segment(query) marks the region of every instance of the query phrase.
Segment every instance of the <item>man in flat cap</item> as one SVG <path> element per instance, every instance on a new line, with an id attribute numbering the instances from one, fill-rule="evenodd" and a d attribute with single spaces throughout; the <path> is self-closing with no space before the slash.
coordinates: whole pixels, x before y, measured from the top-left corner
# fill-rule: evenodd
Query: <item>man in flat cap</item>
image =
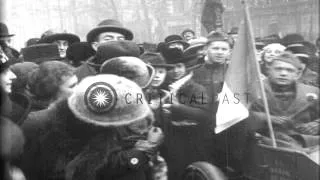
<path id="1" fill-rule="evenodd" d="M 314 146 L 319 144 L 319 128 L 320 126 L 318 98 L 319 92 L 319 88 L 303 84 L 298 81 L 301 64 L 298 58 L 290 52 L 285 52 L 274 58 L 274 59 L 269 68 L 268 77 L 265 81 L 265 89 L 269 106 L 272 124 L 273 124 L 275 132 L 275 136 L 279 146 L 282 146 L 294 148 L 304 148 Z M 263 101 L 259 98 L 252 106 L 250 114 L 250 119 L 255 125 L 254 129 L 259 129 L 258 132 L 268 137 L 267 121 L 267 117 L 264 110 Z"/>

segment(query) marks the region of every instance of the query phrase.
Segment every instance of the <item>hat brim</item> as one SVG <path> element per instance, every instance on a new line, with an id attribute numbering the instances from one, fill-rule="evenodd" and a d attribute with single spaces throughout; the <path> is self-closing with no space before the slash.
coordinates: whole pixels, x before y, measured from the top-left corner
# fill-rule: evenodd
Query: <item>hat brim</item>
<path id="1" fill-rule="evenodd" d="M 15 34 L 10 34 L 6 35 L 0 35 L 0 40 L 1 40 L 15 36 Z"/>
<path id="2" fill-rule="evenodd" d="M 184 50 L 184 54 L 186 54 L 199 51 L 200 50 L 205 47 L 205 44 L 197 44 L 190 46 L 186 49 Z"/>
<path id="3" fill-rule="evenodd" d="M 151 83 L 155 75 L 155 70 L 151 65 L 147 64 L 146 65 L 146 66 L 148 70 L 149 75 L 149 79 L 147 83 L 140 88 L 144 89 L 147 88 Z"/>
<path id="4" fill-rule="evenodd" d="M 133 33 L 128 29 L 120 27 L 114 26 L 100 26 L 91 30 L 87 35 L 87 42 L 91 43 L 92 42 L 93 42 L 97 35 L 103 32 L 116 32 L 124 35 L 126 40 L 132 40 L 133 38 Z"/>
<path id="5" fill-rule="evenodd" d="M 39 40 L 38 43 L 51 43 L 57 40 L 65 40 L 69 42 L 71 44 L 75 43 L 76 42 L 80 42 L 80 38 L 76 35 L 68 33 L 59 33 L 55 34 L 49 35 Z"/>
<path id="6" fill-rule="evenodd" d="M 172 69 L 176 66 L 172 64 L 151 64 L 151 66 L 153 66 L 155 68 L 159 68 Z"/>
<path id="7" fill-rule="evenodd" d="M 189 43 L 186 42 L 182 40 L 176 40 L 172 41 L 165 43 L 167 47 L 171 44 L 176 43 L 181 43 L 183 45 L 184 49 L 188 48 L 190 46 Z"/>

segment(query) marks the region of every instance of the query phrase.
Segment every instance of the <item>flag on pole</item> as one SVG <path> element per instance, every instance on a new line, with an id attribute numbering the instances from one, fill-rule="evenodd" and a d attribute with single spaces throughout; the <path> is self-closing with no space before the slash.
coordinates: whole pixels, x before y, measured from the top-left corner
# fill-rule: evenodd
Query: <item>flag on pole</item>
<path id="1" fill-rule="evenodd" d="M 230 63 L 226 73 L 224 82 L 222 90 L 218 97 L 219 103 L 216 116 L 216 125 L 215 132 L 218 133 L 234 125 L 249 116 L 249 112 L 248 110 L 251 103 L 256 99 L 261 97 L 260 75 L 260 71 L 258 62 L 256 56 L 256 51 L 254 43 L 254 38 L 247 8 L 245 6 L 244 11 L 244 20 L 241 22 L 239 30 L 238 39 L 233 50 Z"/>

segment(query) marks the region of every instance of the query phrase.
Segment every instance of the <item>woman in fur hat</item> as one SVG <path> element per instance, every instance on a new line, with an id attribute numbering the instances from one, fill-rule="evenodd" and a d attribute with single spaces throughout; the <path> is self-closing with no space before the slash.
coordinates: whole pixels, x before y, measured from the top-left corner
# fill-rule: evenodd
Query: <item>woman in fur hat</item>
<path id="1" fill-rule="evenodd" d="M 30 111 L 35 111 L 44 109 L 48 108 L 51 103 L 61 98 L 69 96 L 73 91 L 73 87 L 77 84 L 78 80 L 75 74 L 75 69 L 71 66 L 65 63 L 58 61 L 50 61 L 41 63 L 36 69 L 29 73 L 28 82 L 28 87 L 31 94 L 30 94 L 32 101 L 32 110 Z"/>
<path id="2" fill-rule="evenodd" d="M 25 119 L 30 110 L 30 100 L 24 95 L 20 93 L 14 92 L 12 92 L 12 86 L 17 77 L 13 72 L 11 69 L 9 59 L 0 49 L 0 78 L 1 76 L 0 83 L 1 95 L 3 95 L 2 100 L 6 102 L 1 107 L 1 111 L 4 116 L 10 119 L 16 123 L 20 125 Z"/>
<path id="3" fill-rule="evenodd" d="M 22 159 L 22 167 L 28 179 L 67 179 L 88 180 L 103 179 L 114 180 L 137 179 L 141 180 L 150 179 L 150 174 L 151 166 L 150 161 L 154 156 L 163 138 L 160 128 L 152 128 L 153 115 L 143 95 L 141 88 L 136 84 L 128 79 L 113 75 L 99 75 L 88 77 L 82 80 L 76 88 L 74 93 L 68 98 L 57 103 L 51 108 L 39 114 L 38 119 L 28 119 L 32 126 L 24 125 L 23 127 L 27 140 L 26 151 Z M 142 96 L 141 103 L 129 100 L 138 95 Z"/>

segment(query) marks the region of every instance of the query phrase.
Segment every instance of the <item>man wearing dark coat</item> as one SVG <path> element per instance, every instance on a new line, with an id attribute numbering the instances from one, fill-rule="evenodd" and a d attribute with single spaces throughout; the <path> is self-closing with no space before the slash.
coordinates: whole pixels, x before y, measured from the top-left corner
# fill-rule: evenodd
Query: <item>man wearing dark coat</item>
<path id="1" fill-rule="evenodd" d="M 15 64 L 16 63 L 21 62 L 21 59 L 19 58 L 20 54 L 17 50 L 11 47 L 10 46 L 11 39 L 14 35 L 15 34 L 10 34 L 7 27 L 5 23 L 0 22 L 0 47 L 2 50 L 6 55 L 9 59 L 9 63 L 11 64 Z"/>
<path id="2" fill-rule="evenodd" d="M 74 94 L 68 98 L 58 102 L 53 106 L 47 110 L 41 111 L 31 117 L 24 123 L 22 127 L 26 137 L 26 143 L 25 150 L 20 164 L 23 171 L 28 179 L 55 179 L 94 180 L 98 179 L 119 180 L 134 179 L 145 180 L 150 179 L 150 175 L 151 168 L 150 161 L 156 154 L 157 148 L 162 141 L 163 135 L 159 128 L 152 127 L 153 115 L 144 97 L 141 88 L 133 82 L 125 78 L 114 75 L 98 75 L 85 78 L 77 87 Z M 129 93 L 135 97 L 139 94 L 142 95 L 141 103 L 134 103 L 128 104 L 125 97 Z"/>
<path id="3" fill-rule="evenodd" d="M 272 124 L 273 124 L 276 138 L 278 145 L 282 145 L 286 147 L 297 148 L 304 148 L 319 145 L 320 135 L 319 127 L 320 127 L 318 96 L 319 96 L 319 88 L 303 84 L 298 81 L 299 75 L 299 69 L 301 65 L 300 61 L 292 54 L 288 52 L 284 52 L 284 53 L 275 58 L 270 67 L 268 78 L 264 81 L 265 85 L 265 89 L 269 106 Z M 264 135 L 269 137 L 268 133 L 266 117 L 262 100 L 257 100 L 252 106 L 250 114 L 250 118 L 255 125 L 254 128 Z"/>
<path id="4" fill-rule="evenodd" d="M 97 52 L 100 50 L 98 50 L 100 45 L 109 41 L 121 41 L 125 40 L 130 41 L 132 40 L 134 36 L 132 32 L 128 29 L 124 27 L 123 26 L 119 21 L 111 19 L 106 19 L 99 23 L 98 26 L 89 31 L 87 35 L 87 42 L 91 45 L 93 50 Z M 94 57 L 89 57 L 82 65 L 78 67 L 77 73 L 76 73 L 79 79 L 80 80 L 87 76 L 97 74 L 99 71 L 100 66 L 103 62 L 102 60 L 97 62 L 96 62 Z"/>

